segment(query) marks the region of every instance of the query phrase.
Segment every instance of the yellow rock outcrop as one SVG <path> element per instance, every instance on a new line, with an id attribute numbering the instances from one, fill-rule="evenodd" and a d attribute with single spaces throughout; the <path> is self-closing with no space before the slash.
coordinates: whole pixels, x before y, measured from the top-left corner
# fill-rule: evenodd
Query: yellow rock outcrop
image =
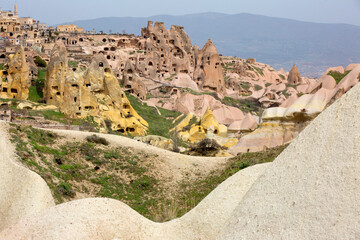
<path id="1" fill-rule="evenodd" d="M 193 113 L 188 114 L 186 118 L 179 123 L 175 128 L 170 131 L 176 130 L 178 133 L 180 138 L 184 141 L 188 141 L 192 143 L 197 143 L 206 138 L 208 134 L 219 137 L 226 138 L 227 134 L 227 127 L 219 123 L 214 116 L 212 110 L 208 109 L 201 118 L 198 123 L 191 124 L 191 120 L 193 119 L 194 115 Z"/>
<path id="2" fill-rule="evenodd" d="M 12 98 L 25 100 L 28 98 L 29 90 L 30 85 L 31 87 L 31 82 L 29 76 L 29 68 L 26 61 L 24 50 L 22 47 L 18 47 L 15 54 L 9 56 L 9 62 L 5 65 L 4 70 L 0 70 L 0 79 L 1 77 L 0 88 L 1 92 L 0 97 L 3 98 Z"/>
<path id="3" fill-rule="evenodd" d="M 45 82 L 44 95 L 47 103 L 57 106 L 66 114 L 72 117 L 77 117 L 84 118 L 92 116 L 97 123 L 104 127 L 108 125 L 113 131 L 117 131 L 125 134 L 138 135 L 145 135 L 148 128 L 148 124 L 132 107 L 129 101 L 120 87 L 118 81 L 111 71 L 111 68 L 104 56 L 98 55 L 94 57 L 88 69 L 84 71 L 77 69 L 69 69 L 66 50 L 64 45 L 59 42 L 54 47 Z M 111 122 L 110 126 L 105 121 Z"/>

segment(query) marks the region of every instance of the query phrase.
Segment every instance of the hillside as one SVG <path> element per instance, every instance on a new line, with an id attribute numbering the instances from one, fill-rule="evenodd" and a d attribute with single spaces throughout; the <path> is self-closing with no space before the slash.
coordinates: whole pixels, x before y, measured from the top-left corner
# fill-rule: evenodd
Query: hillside
<path id="1" fill-rule="evenodd" d="M 298 65 L 300 72 L 310 76 L 318 76 L 330 66 L 345 65 L 360 61 L 360 44 L 357 40 L 360 36 L 360 27 L 346 24 L 323 24 L 298 21 L 243 13 L 234 15 L 214 13 L 204 13 L 179 16 L 160 15 L 145 18 L 123 17 L 112 17 L 71 22 L 87 30 L 92 30 L 110 32 L 121 32 L 133 33 L 139 35 L 141 27 L 146 26 L 147 20 L 162 21 L 168 28 L 171 24 L 184 26 L 192 41 L 202 47 L 210 37 L 222 55 L 235 56 L 245 58 L 254 57 L 260 62 L 264 62 L 278 69 L 282 67 L 288 71 L 294 63 Z"/>
<path id="2" fill-rule="evenodd" d="M 48 185 L 56 204 L 67 202 L 78 199 L 100 197 L 121 200 L 138 212 L 149 219 L 160 222 L 170 220 L 181 216 L 193 208 L 205 197 L 222 182 L 237 172 L 250 166 L 273 161 L 287 146 L 283 146 L 258 153 L 245 153 L 233 158 L 210 158 L 186 156 L 156 148 L 125 137 L 108 134 L 94 134 L 88 132 L 38 129 L 30 126 L 12 124 L 8 125 L 1 123 L 0 130 L 8 131 L 16 153 L 19 163 L 40 175 Z"/>

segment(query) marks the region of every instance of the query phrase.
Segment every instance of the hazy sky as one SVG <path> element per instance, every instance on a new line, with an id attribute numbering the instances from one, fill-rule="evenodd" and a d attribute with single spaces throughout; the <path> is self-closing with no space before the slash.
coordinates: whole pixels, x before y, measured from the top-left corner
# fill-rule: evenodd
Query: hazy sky
<path id="1" fill-rule="evenodd" d="M 256 14 L 294 19 L 306 21 L 329 23 L 348 23 L 360 26 L 360 0 L 179 0 L 175 1 L 165 0 L 16 0 L 18 7 L 20 16 L 30 16 L 36 19 L 49 24 L 56 24 L 76 20 L 104 17 L 126 16 L 145 17 L 162 14 L 179 15 L 194 13 L 213 12 L 217 12 L 233 14 L 246 12 Z M 13 9 L 15 0 L 0 0 L 0 6 L 5 10 Z"/>

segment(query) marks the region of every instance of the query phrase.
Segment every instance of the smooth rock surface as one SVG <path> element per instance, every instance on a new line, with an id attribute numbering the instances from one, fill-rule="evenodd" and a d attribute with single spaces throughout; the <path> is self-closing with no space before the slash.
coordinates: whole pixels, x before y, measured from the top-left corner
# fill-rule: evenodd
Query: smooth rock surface
<path id="1" fill-rule="evenodd" d="M 358 84 L 344 96 L 328 108 L 310 124 L 288 148 L 284 151 L 257 181 L 238 206 L 227 227 L 219 234 L 217 239 L 339 239 L 360 239 L 360 177 L 360 85 Z"/>
<path id="2" fill-rule="evenodd" d="M 48 208 L 54 205 L 54 201 L 49 188 L 44 180 L 38 175 L 21 165 L 16 158 L 15 149 L 10 142 L 8 138 L 6 123 L 0 122 L 0 177 L 0 231 L 19 221 L 20 219 L 36 213 L 46 208 Z"/>

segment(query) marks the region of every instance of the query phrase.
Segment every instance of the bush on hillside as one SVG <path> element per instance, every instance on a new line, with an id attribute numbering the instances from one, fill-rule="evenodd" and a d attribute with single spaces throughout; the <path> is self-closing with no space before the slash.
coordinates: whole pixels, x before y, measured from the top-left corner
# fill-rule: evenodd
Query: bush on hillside
<path id="1" fill-rule="evenodd" d="M 89 142 L 99 144 L 105 145 L 109 145 L 109 143 L 105 138 L 101 137 L 99 137 L 99 136 L 95 134 L 87 137 L 86 136 L 86 140 Z"/>
<path id="2" fill-rule="evenodd" d="M 45 60 L 44 60 L 39 56 L 37 56 L 35 60 L 35 64 L 39 67 L 43 67 L 43 68 L 47 67 L 47 64 Z"/>

